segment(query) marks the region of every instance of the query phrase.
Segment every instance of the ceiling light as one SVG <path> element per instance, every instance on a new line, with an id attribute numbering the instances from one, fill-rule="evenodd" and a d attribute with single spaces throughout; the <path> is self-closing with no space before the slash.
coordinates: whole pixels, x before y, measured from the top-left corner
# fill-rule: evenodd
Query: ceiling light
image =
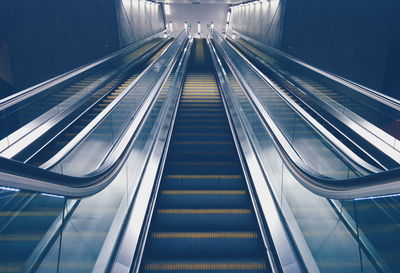
<path id="1" fill-rule="evenodd" d="M 163 6 L 165 6 L 165 13 L 168 17 L 171 13 L 170 5 L 167 4 Z"/>

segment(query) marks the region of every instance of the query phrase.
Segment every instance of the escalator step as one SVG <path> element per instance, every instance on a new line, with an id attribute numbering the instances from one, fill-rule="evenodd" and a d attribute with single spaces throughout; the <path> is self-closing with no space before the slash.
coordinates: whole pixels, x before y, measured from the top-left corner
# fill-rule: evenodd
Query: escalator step
<path id="1" fill-rule="evenodd" d="M 144 270 L 149 272 L 160 273 L 176 271 L 182 273 L 205 273 L 228 272 L 266 272 L 267 266 L 263 260 L 244 260 L 239 262 L 236 260 L 223 260 L 219 261 L 211 260 L 194 260 L 174 261 L 166 260 L 162 261 L 156 260 L 158 261 L 149 261 L 145 263 Z"/>
<path id="2" fill-rule="evenodd" d="M 251 258 L 256 253 L 262 251 L 263 247 L 257 232 L 154 232 L 149 235 L 152 240 L 149 240 L 147 257 L 166 258 L 190 258 L 194 259 L 200 257 L 207 259 L 208 258 L 232 258 L 237 257 L 244 258 L 246 257 Z"/>
<path id="3" fill-rule="evenodd" d="M 210 61 L 201 49 L 205 45 L 204 41 L 196 41 L 194 58 L 196 62 L 187 75 L 177 113 L 162 179 L 158 193 L 141 264 L 141 272 L 249 272 L 270 272 L 270 268 L 266 261 L 266 250 L 259 230 L 258 221 L 253 209 L 252 203 L 242 171 L 240 162 L 217 84 L 211 72 L 191 72 L 203 66 L 212 69 L 209 65 Z"/>
<path id="4" fill-rule="evenodd" d="M 234 190 L 243 190 L 245 186 L 242 179 L 242 176 L 232 176 L 229 178 L 223 178 L 227 176 L 215 175 L 197 175 L 196 178 L 190 178 L 186 175 L 166 175 L 163 180 L 162 185 L 171 190 L 184 190 L 182 189 L 191 190 L 215 190 L 219 189 Z"/>
<path id="5" fill-rule="evenodd" d="M 251 204 L 250 198 L 245 190 L 162 190 L 159 195 L 159 207 L 164 208 L 239 208 L 248 208 Z"/>
<path id="6" fill-rule="evenodd" d="M 218 231 L 251 231 L 257 229 L 257 221 L 250 209 L 156 209 L 156 217 L 153 222 L 155 231 L 159 230 L 166 231 L 176 231 L 178 227 L 180 231 L 207 231 L 211 230 Z"/>

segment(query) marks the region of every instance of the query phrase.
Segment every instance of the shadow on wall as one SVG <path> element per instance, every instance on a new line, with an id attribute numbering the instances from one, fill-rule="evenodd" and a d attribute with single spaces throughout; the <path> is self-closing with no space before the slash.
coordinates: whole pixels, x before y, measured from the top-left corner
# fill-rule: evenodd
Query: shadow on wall
<path id="1" fill-rule="evenodd" d="M 0 99 L 1 99 L 10 95 L 14 93 L 14 88 L 12 85 L 12 75 L 10 62 L 10 58 L 8 46 L 5 40 L 2 40 L 0 36 Z"/>
<path id="2" fill-rule="evenodd" d="M 400 37 L 398 40 L 394 41 L 389 45 L 387 57 L 385 76 L 384 82 L 384 86 L 383 90 L 389 95 L 398 99 L 400 99 L 400 75 L 399 77 L 400 70 L 399 66 L 400 62 Z"/>

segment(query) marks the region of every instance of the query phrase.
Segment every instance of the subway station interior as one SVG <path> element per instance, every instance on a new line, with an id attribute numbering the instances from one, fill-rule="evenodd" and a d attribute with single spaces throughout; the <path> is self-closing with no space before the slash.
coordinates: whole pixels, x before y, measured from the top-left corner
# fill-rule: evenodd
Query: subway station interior
<path id="1" fill-rule="evenodd" d="M 225 273 L 400 273 L 400 0 L 373 1 L 279 0 L 0 0 L 0 272 L 81 273 Z"/>

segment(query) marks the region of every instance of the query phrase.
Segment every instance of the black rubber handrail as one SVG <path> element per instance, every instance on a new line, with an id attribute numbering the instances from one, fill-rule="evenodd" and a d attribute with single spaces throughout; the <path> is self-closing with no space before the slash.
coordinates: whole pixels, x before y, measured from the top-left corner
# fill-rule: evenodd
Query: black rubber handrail
<path id="1" fill-rule="evenodd" d="M 284 163 L 289 170 L 302 185 L 311 191 L 323 197 L 344 200 L 362 198 L 370 198 L 396 194 L 400 194 L 400 168 L 394 168 L 389 170 L 354 178 L 346 179 L 337 179 L 329 178 L 321 174 L 315 173 L 302 159 L 298 154 L 295 149 L 282 134 L 279 129 L 269 116 L 265 109 L 260 108 L 260 103 L 257 103 L 252 95 L 253 92 L 249 86 L 245 86 L 244 90 L 250 95 L 248 96 L 256 110 L 257 114 L 269 133 L 278 152 Z M 212 40 L 214 41 L 221 54 L 227 61 L 232 70 L 237 72 L 235 74 L 240 75 L 240 71 L 230 62 L 226 52 L 220 47 L 219 42 L 214 39 L 218 39 L 222 42 L 227 42 L 217 32 L 213 32 Z"/>
<path id="2" fill-rule="evenodd" d="M 124 147 L 118 147 L 114 149 L 120 152 L 113 155 L 113 161 L 108 160 L 104 166 L 100 166 L 101 170 L 97 170 L 89 174 L 82 176 L 71 176 L 53 172 L 32 166 L 10 159 L 0 158 L 0 184 L 5 188 L 9 187 L 15 189 L 20 189 L 28 191 L 51 194 L 74 198 L 79 198 L 91 195 L 100 191 L 113 181 L 114 178 L 118 175 L 121 168 L 124 164 L 128 156 L 136 138 L 132 137 L 127 143 L 123 143 L 118 140 L 116 142 L 116 146 L 122 143 Z M 173 61 L 168 64 L 169 69 L 173 67 L 173 63 L 177 61 L 188 39 L 189 32 L 183 31 L 173 42 L 178 44 L 173 54 Z M 140 125 L 147 115 L 143 114 L 133 119 L 140 119 Z M 134 130 L 138 131 L 141 126 L 137 126 Z M 157 82 L 162 82 L 164 78 L 160 78 Z M 146 113 L 151 109 L 145 109 Z"/>

